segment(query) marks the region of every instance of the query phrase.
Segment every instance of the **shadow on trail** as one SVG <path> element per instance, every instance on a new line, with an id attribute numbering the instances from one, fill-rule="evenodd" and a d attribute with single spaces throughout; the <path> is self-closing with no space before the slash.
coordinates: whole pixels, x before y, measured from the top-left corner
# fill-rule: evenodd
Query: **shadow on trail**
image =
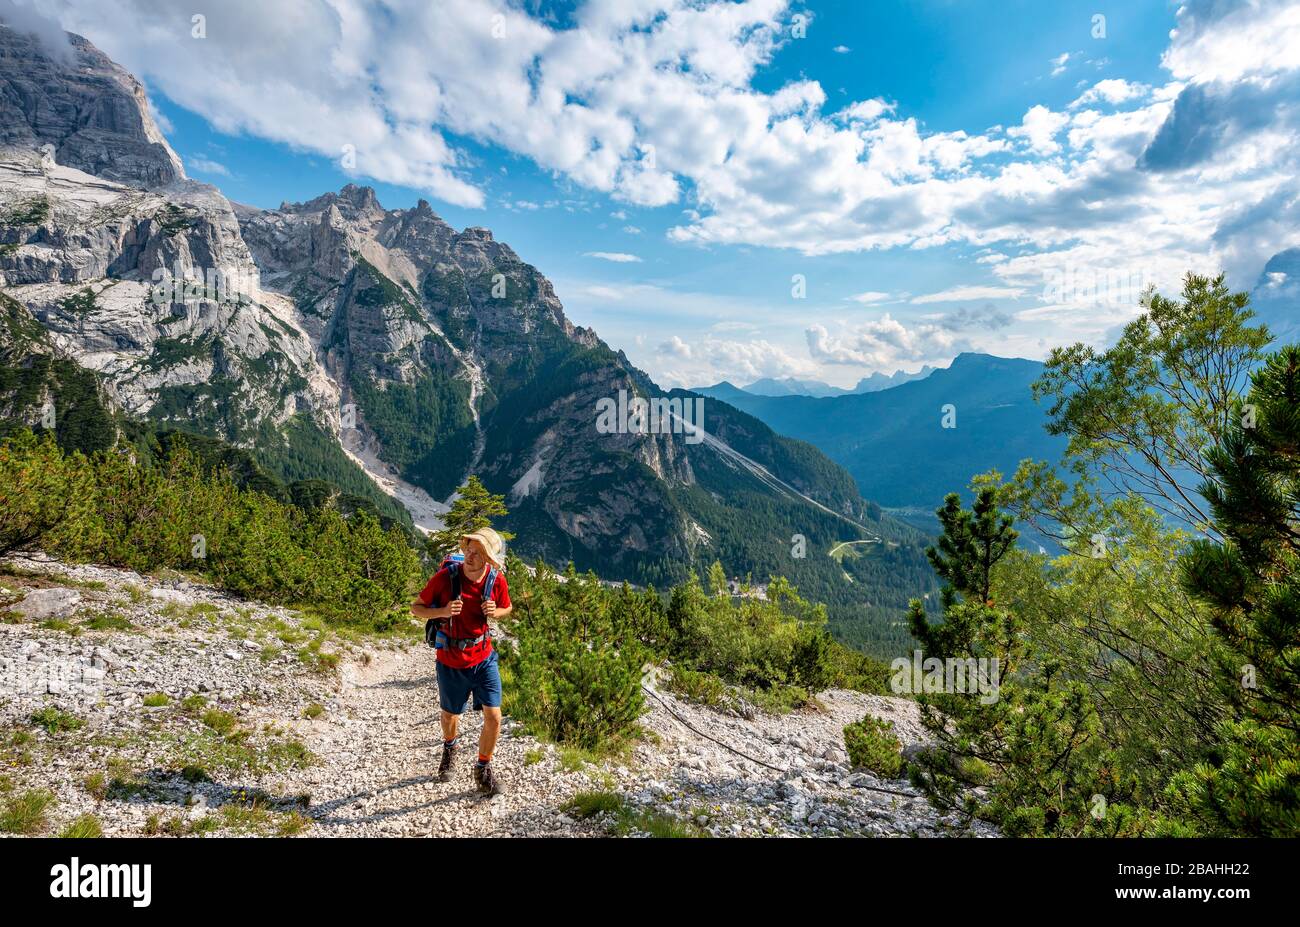
<path id="1" fill-rule="evenodd" d="M 421 785 L 440 784 L 435 773 L 403 779 L 377 788 L 355 792 L 314 806 L 307 812 L 317 824 L 351 825 L 365 823 L 375 823 L 390 818 L 437 807 L 459 799 L 473 798 L 483 800 L 473 788 L 464 789 L 411 804 L 349 816 L 339 813 L 352 804 L 388 793 Z"/>
<path id="2" fill-rule="evenodd" d="M 391 679 L 376 683 L 368 684 L 354 684 L 354 688 L 359 690 L 390 689 L 409 690 L 427 687 L 436 692 L 436 678 L 432 676 L 424 676 L 414 679 Z"/>

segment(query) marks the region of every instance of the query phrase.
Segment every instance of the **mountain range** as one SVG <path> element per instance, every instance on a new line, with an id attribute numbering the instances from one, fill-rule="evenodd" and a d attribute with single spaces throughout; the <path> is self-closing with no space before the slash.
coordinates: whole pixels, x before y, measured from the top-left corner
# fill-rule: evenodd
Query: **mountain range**
<path id="1" fill-rule="evenodd" d="M 597 403 L 620 396 L 687 402 L 696 394 L 664 390 L 587 328 L 572 324 L 548 279 L 485 228 L 455 230 L 422 200 L 409 209 L 384 209 L 371 188 L 351 185 L 308 201 L 264 209 L 232 203 L 214 187 L 191 180 L 152 119 L 141 84 L 81 37 L 69 36 L 72 56 L 51 55 L 35 37 L 0 26 L 0 320 L 0 418 L 6 431 L 23 424 L 41 427 L 50 408 L 60 440 L 86 450 L 103 449 L 122 431 L 188 432 L 222 443 L 270 480 L 286 486 L 314 480 L 368 503 L 396 522 L 430 530 L 468 474 L 507 497 L 515 552 L 638 583 L 663 585 L 720 560 L 730 575 L 787 575 L 806 594 L 827 604 L 841 636 L 858 643 L 906 635 L 894 627 L 908 596 L 934 588 L 922 551 L 926 536 L 865 499 L 848 473 L 809 444 L 778 434 L 758 419 L 724 402 L 706 401 L 704 439 L 674 427 L 606 433 L 597 428 Z M 832 558 L 825 553 L 841 541 L 861 541 L 871 554 Z"/>
<path id="2" fill-rule="evenodd" d="M 1045 432 L 1043 410 L 1033 400 L 1029 386 L 1041 374 L 1041 362 L 964 352 L 947 368 L 933 371 L 928 377 L 876 392 L 825 398 L 796 396 L 760 397 L 722 383 L 703 392 L 753 414 L 779 432 L 811 442 L 849 470 L 861 491 L 887 508 L 928 518 L 947 492 L 965 490 L 972 475 L 995 467 L 1009 475 L 1023 458 L 1058 460 L 1066 442 Z"/>
<path id="3" fill-rule="evenodd" d="M 890 376 L 876 371 L 863 378 L 851 389 L 832 386 L 821 381 L 801 379 L 792 377 L 774 378 L 762 378 L 739 389 L 754 395 L 773 397 L 791 395 L 801 395 L 822 398 L 834 396 L 858 394 L 878 391 L 929 376 L 936 369 L 926 364 L 918 372 L 910 373 L 900 369 Z M 730 385 L 725 381 L 707 389 Z"/>

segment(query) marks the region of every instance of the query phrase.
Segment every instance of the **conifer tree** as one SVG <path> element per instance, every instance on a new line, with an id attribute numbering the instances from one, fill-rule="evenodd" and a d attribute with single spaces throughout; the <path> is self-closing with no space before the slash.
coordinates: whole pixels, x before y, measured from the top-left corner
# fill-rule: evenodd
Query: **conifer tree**
<path id="1" fill-rule="evenodd" d="M 1290 346 L 1273 355 L 1252 377 L 1252 388 L 1234 423 L 1207 456 L 1214 475 L 1202 488 L 1223 543 L 1205 539 L 1195 542 L 1180 562 L 1183 587 L 1211 607 L 1214 627 L 1241 660 L 1241 666 L 1228 668 L 1225 693 L 1236 715 L 1220 724 L 1220 745 L 1208 759 L 1176 777 L 1170 791 L 1204 833 L 1294 836 L 1300 832 L 1300 346 Z"/>
<path id="2" fill-rule="evenodd" d="M 430 535 L 428 542 L 428 550 L 431 557 L 437 561 L 458 549 L 462 537 L 481 528 L 490 527 L 493 519 L 506 516 L 508 512 L 504 503 L 504 494 L 498 495 L 490 493 L 477 476 L 471 475 L 465 484 L 458 489 L 456 498 L 449 510 L 443 517 L 444 528 Z M 503 539 L 508 540 L 514 536 L 507 532 L 500 532 Z"/>

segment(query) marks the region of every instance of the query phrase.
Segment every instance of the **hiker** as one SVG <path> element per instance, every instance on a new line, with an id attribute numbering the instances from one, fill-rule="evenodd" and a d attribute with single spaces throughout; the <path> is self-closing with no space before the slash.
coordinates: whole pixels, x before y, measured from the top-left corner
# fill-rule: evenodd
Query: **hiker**
<path id="1" fill-rule="evenodd" d="M 472 769 L 477 790 L 491 796 L 501 790 L 490 761 L 500 732 L 502 691 L 496 653 L 491 644 L 489 622 L 509 615 L 511 606 L 506 579 L 502 571 L 504 542 L 493 528 L 481 528 L 460 538 L 461 557 L 449 556 L 425 586 L 410 611 L 417 618 L 436 622 L 436 671 L 440 697 L 443 749 L 438 772 L 439 781 L 449 781 L 458 739 L 458 722 L 472 694 L 474 709 L 483 711 L 477 761 Z"/>

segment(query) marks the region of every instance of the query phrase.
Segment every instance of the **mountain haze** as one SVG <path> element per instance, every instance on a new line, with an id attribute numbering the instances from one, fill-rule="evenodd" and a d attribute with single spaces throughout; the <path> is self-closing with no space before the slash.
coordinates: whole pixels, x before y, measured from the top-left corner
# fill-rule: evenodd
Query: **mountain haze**
<path id="1" fill-rule="evenodd" d="M 926 378 L 876 392 L 827 398 L 754 396 L 725 383 L 704 391 L 758 417 L 778 432 L 813 444 L 850 472 L 862 493 L 889 508 L 934 510 L 947 492 L 964 490 L 973 475 L 995 467 L 1009 475 L 1023 458 L 1059 460 L 1065 439 L 1051 437 L 1044 428 L 1044 410 L 1033 401 L 1029 386 L 1042 372 L 1041 362 L 964 352 L 948 368 L 936 370 Z M 955 427 L 944 427 L 945 405 L 955 409 Z"/>

